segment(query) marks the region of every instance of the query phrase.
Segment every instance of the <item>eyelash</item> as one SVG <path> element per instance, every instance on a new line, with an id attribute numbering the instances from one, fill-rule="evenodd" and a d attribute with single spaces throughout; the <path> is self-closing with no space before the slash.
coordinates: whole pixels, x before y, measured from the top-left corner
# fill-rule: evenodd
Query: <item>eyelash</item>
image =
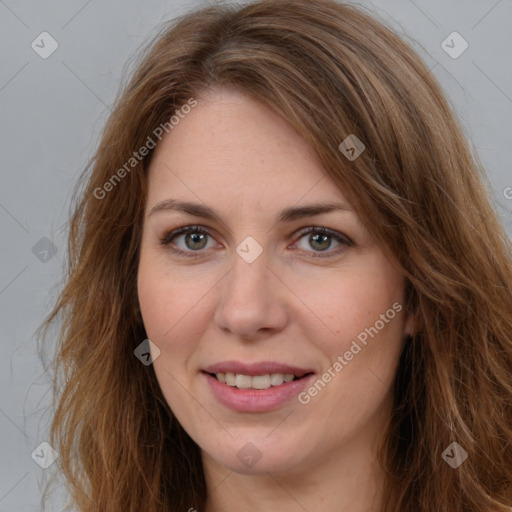
<path id="1" fill-rule="evenodd" d="M 298 241 L 304 236 L 311 233 L 327 235 L 333 238 L 344 246 L 330 252 L 318 251 L 314 252 L 310 257 L 318 258 L 323 258 L 330 257 L 339 253 L 347 247 L 352 247 L 355 245 L 353 241 L 344 235 L 335 232 L 323 227 L 308 226 L 299 231 L 296 235 L 300 235 Z M 161 245 L 167 247 L 173 239 L 182 234 L 193 233 L 198 233 L 205 234 L 213 238 L 210 232 L 205 227 L 194 225 L 196 226 L 185 226 L 164 234 L 160 241 Z M 170 250 L 176 254 L 191 258 L 203 257 L 204 250 L 191 251 L 187 251 L 174 247 L 169 247 Z"/>

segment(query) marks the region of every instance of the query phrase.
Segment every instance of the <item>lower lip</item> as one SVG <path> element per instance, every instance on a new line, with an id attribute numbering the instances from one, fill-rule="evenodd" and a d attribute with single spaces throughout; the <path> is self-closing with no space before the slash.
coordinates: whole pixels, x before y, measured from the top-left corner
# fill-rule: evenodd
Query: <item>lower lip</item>
<path id="1" fill-rule="evenodd" d="M 263 412 L 272 410 L 281 406 L 300 393 L 303 388 L 309 383 L 314 376 L 314 374 L 309 375 L 298 380 L 285 383 L 262 390 L 248 389 L 241 389 L 224 384 L 214 377 L 207 373 L 202 372 L 208 383 L 213 394 L 220 403 L 229 408 L 239 412 Z"/>

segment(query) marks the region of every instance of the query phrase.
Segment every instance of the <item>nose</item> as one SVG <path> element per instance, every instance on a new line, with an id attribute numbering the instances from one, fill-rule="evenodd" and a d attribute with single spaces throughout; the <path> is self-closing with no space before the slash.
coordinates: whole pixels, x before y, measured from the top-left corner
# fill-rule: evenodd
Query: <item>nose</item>
<path id="1" fill-rule="evenodd" d="M 288 321 L 288 313 L 286 305 L 286 300 L 288 289 L 278 277 L 275 271 L 271 269 L 264 251 L 254 262 L 248 263 L 235 252 L 233 267 L 219 284 L 219 296 L 214 317 L 214 321 L 219 328 L 230 333 L 236 337 L 250 339 L 256 338 L 263 333 L 276 332 L 284 329 Z"/>

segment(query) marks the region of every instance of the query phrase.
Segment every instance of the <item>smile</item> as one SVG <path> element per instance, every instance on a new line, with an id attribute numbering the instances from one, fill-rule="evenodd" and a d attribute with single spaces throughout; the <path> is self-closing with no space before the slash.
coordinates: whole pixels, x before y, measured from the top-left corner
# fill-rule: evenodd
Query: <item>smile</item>
<path id="1" fill-rule="evenodd" d="M 257 375 L 236 374 L 231 372 L 208 373 L 203 371 L 201 375 L 206 379 L 209 391 L 218 403 L 232 410 L 239 412 L 249 412 L 253 413 L 271 411 L 279 408 L 291 401 L 309 384 L 314 377 L 315 373 L 307 373 L 300 377 L 293 374 L 284 374 L 276 373 Z"/>
<path id="2" fill-rule="evenodd" d="M 261 390 L 268 389 L 274 386 L 279 386 L 286 382 L 287 383 L 302 378 L 304 375 L 298 376 L 291 374 L 276 373 L 250 376 L 252 375 L 237 374 L 229 372 L 225 373 L 219 372 L 211 375 L 218 379 L 218 381 L 226 384 L 226 385 L 240 389 L 254 389 Z"/>

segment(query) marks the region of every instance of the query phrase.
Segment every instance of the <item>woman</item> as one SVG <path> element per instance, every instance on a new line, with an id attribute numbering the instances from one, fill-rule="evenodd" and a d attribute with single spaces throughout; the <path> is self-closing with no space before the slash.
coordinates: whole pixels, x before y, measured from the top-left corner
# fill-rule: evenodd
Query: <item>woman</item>
<path id="1" fill-rule="evenodd" d="M 512 253 L 510 243 L 494 214 L 483 184 L 484 174 L 433 76 L 415 53 L 389 29 L 355 7 L 324 0 L 265 0 L 241 7 L 217 6 L 194 12 L 165 27 L 144 53 L 109 118 L 70 225 L 68 281 L 45 326 L 62 314 L 55 379 L 56 409 L 51 434 L 74 504 L 82 511 L 274 510 L 431 511 L 511 511 L 512 502 Z"/>

